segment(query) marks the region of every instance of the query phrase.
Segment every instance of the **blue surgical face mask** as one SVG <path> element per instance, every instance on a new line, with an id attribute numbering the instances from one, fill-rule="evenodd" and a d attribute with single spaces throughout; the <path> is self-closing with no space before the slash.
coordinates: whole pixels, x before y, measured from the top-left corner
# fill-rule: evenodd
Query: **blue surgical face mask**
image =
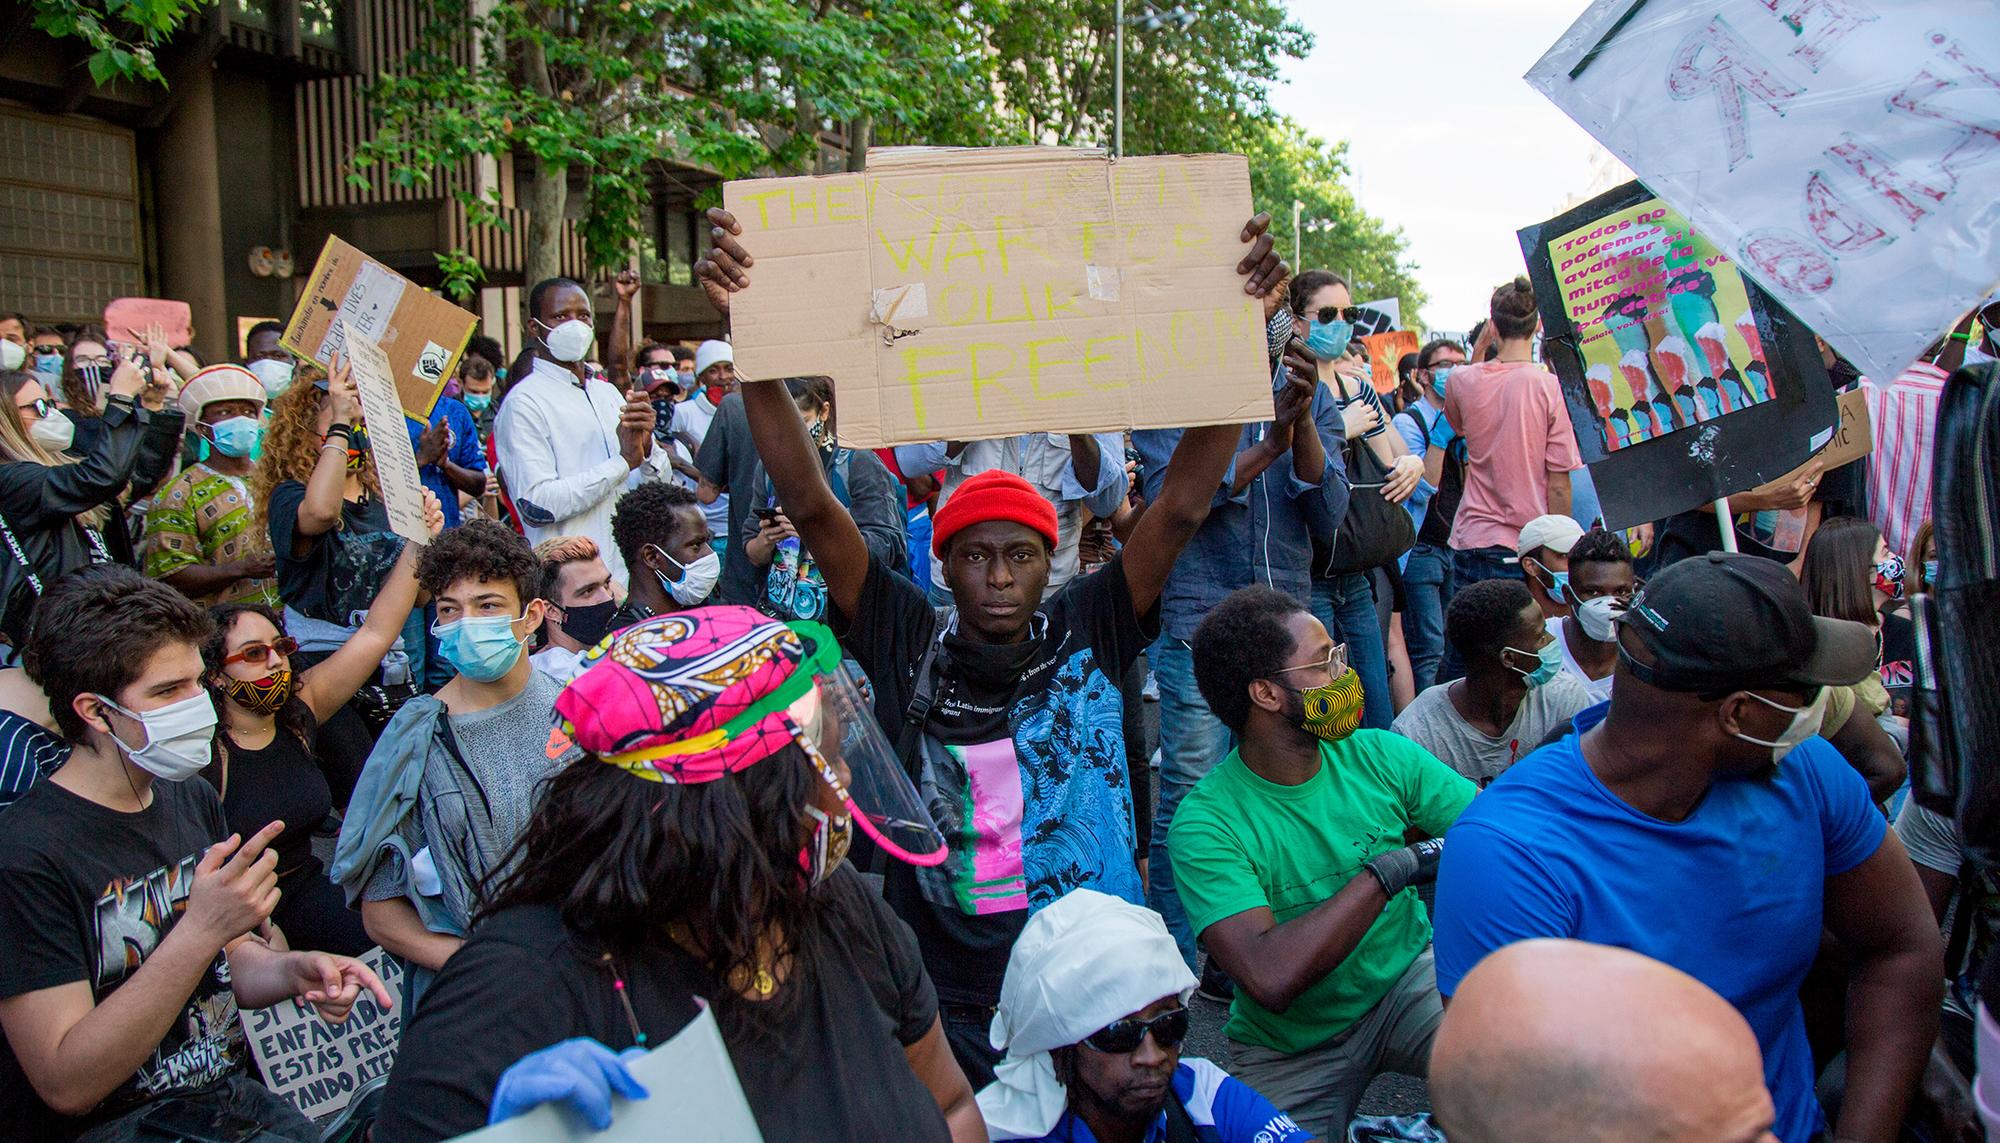
<path id="1" fill-rule="evenodd" d="M 1354 328 L 1352 323 L 1337 320 L 1331 323 L 1321 323 L 1315 318 L 1308 322 L 1307 346 L 1317 359 L 1327 361 L 1338 358 L 1345 353 L 1352 339 Z"/>
<path id="2" fill-rule="evenodd" d="M 443 655 L 458 673 L 476 682 L 491 682 L 500 678 L 513 668 L 523 652 L 524 643 L 513 631 L 513 624 L 521 617 L 483 616 L 464 618 L 432 628 L 432 633 L 439 638 Z"/>
<path id="3" fill-rule="evenodd" d="M 1554 599 L 1562 600 L 1569 585 L 1569 574 L 1565 571 L 1556 571 L 1548 568 L 1538 560 L 1533 560 L 1530 571 Z"/>
<path id="4" fill-rule="evenodd" d="M 1939 565 L 1939 561 L 1933 559 L 1923 561 L 1924 577 L 1925 582 L 1932 591 L 1936 591 Z"/>
<path id="5" fill-rule="evenodd" d="M 1538 661 L 1537 667 L 1530 671 L 1524 671 L 1503 659 L 1503 663 L 1510 669 L 1523 676 L 1527 686 L 1532 689 L 1542 686 L 1555 677 L 1562 670 L 1562 653 L 1560 643 L 1553 639 L 1533 652 L 1510 646 L 1504 649 L 1516 654 L 1534 656 Z"/>
<path id="6" fill-rule="evenodd" d="M 46 381 L 60 381 L 63 367 L 63 360 L 61 352 L 45 353 L 38 351 L 33 356 L 33 371 Z"/>
<path id="7" fill-rule="evenodd" d="M 492 393 L 467 393 L 463 395 L 462 399 L 469 411 L 475 414 L 481 413 L 492 405 Z"/>
<path id="8" fill-rule="evenodd" d="M 263 429 L 260 421 L 254 418 L 238 416 L 226 419 L 209 427 L 209 437 L 216 452 L 231 458 L 241 458 L 249 456 L 260 442 Z"/>
<path id="9" fill-rule="evenodd" d="M 1441 400 L 1445 397 L 1448 379 L 1451 372 L 1455 367 L 1454 365 L 1431 366 L 1432 388 L 1437 398 Z"/>

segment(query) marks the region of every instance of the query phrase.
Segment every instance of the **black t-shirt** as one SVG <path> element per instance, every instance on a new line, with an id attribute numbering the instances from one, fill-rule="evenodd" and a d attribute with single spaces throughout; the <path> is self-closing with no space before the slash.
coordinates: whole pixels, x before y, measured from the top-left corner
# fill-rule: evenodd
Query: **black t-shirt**
<path id="1" fill-rule="evenodd" d="M 937 1004 L 910 932 L 847 866 L 826 881 L 828 929 L 783 987 L 804 989 L 785 1027 L 755 1028 L 755 1013 L 736 1003 L 716 1006 L 720 1028 L 751 1109 L 767 1140 L 947 1140 L 949 1134 L 934 1098 L 908 1065 L 904 1049 L 924 1038 L 937 1020 Z M 403 1031 L 399 1054 L 375 1129 L 375 1143 L 412 1143 L 449 1138 L 485 1125 L 494 1087 L 505 1070 L 525 1055 L 572 1037 L 589 1036 L 620 1052 L 636 1044 L 631 1025 L 613 987 L 614 973 L 595 946 L 565 930 L 553 905 L 506 909 L 477 925 L 467 944 L 449 960 Z M 655 1047 L 681 1030 L 698 1013 L 694 998 L 717 995 L 712 978 L 675 945 L 616 959 L 637 1024 Z"/>
<path id="2" fill-rule="evenodd" d="M 97 1004 L 133 975 L 182 916 L 201 854 L 229 833 L 216 791 L 204 781 L 153 782 L 153 804 L 134 814 L 101 806 L 48 781 L 38 783 L 6 811 L 0 841 L 0 1000 L 86 980 Z M 61 1118 L 43 1103 L 30 1085 L 10 1045 L 0 1047 L 0 1108 L 6 1109 L 6 1137 L 24 1139 L 67 1138 L 148 1101 L 197 1089 L 244 1067 L 245 1045 L 225 962 L 219 954 L 147 1062 L 88 1117 Z"/>
<path id="3" fill-rule="evenodd" d="M 300 740 L 283 726 L 279 726 L 270 745 L 251 751 L 227 739 L 228 779 L 223 806 L 230 830 L 247 839 L 274 820 L 285 822 L 285 829 L 269 847 L 279 854 L 278 871 L 282 883 L 307 872 L 317 874 L 323 866 L 310 850 L 315 829 L 333 810 L 332 791 L 324 773 Z"/>
<path id="4" fill-rule="evenodd" d="M 926 725 L 923 764 L 915 766 L 921 793 L 953 854 L 943 866 L 922 871 L 892 860 L 886 867 L 885 897 L 914 931 L 942 1001 L 987 1007 L 997 1002 L 1009 952 L 1030 911 L 1084 885 L 1140 904 L 1145 898 L 1132 857 L 1135 841 L 1118 680 L 1159 632 L 1158 609 L 1143 618 L 1135 613 L 1120 556 L 1101 569 L 1075 578 L 1042 605 L 1029 641 L 1007 646 L 980 644 L 946 633 L 937 661 L 938 685 Z M 843 643 L 874 684 L 877 717 L 891 741 L 899 744 L 918 669 L 939 630 L 939 616 L 923 591 L 873 558 L 859 615 L 833 617 Z"/>
<path id="5" fill-rule="evenodd" d="M 342 524 L 333 531 L 306 539 L 306 554 L 294 556 L 298 514 L 307 488 L 302 481 L 284 481 L 272 488 L 268 508 L 269 532 L 275 555 L 279 593 L 287 605 L 308 616 L 345 626 L 355 626 L 354 613 L 368 609 L 401 551 L 402 540 L 391 531 L 386 508 L 378 498 L 344 502 Z"/>

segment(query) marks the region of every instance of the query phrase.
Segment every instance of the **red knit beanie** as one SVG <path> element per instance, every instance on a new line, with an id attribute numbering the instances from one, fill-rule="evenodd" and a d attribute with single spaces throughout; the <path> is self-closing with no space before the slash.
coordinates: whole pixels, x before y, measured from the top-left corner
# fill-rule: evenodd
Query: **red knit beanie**
<path id="1" fill-rule="evenodd" d="M 951 537 L 970 526 L 995 520 L 1014 522 L 1035 530 L 1045 538 L 1052 549 L 1057 545 L 1057 515 L 1054 506 L 1033 486 L 1020 476 L 1000 470 L 989 470 L 966 479 L 950 496 L 933 520 L 933 553 L 941 559 Z"/>

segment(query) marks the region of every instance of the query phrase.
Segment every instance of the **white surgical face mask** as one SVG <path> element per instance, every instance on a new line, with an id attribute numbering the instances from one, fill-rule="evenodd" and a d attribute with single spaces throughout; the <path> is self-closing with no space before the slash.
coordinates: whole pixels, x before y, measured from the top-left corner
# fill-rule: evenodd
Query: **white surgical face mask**
<path id="1" fill-rule="evenodd" d="M 1752 692 L 1744 692 L 1757 701 L 1773 709 L 1793 714 L 1792 721 L 1776 740 L 1768 741 L 1738 733 L 1734 736 L 1743 742 L 1771 748 L 1774 763 L 1779 762 L 1807 739 L 1818 733 L 1823 721 L 1828 699 L 1828 689 L 1821 687 L 1812 702 L 1802 707 L 1787 706 Z"/>
<path id="2" fill-rule="evenodd" d="M 267 358 L 250 362 L 246 367 L 263 385 L 269 398 L 275 398 L 285 392 L 292 384 L 294 373 L 293 361 Z"/>
<path id="3" fill-rule="evenodd" d="M 1625 607 L 1615 596 L 1600 596 L 1580 603 L 1573 610 L 1586 638 L 1599 643 L 1613 642 L 1615 629 L 1614 619 Z"/>
<path id="4" fill-rule="evenodd" d="M 542 341 L 553 359 L 564 363 L 573 363 L 584 358 L 594 341 L 594 327 L 588 322 L 572 319 L 552 327 L 543 326 L 547 331 Z"/>
<path id="5" fill-rule="evenodd" d="M 112 735 L 133 763 L 155 777 L 170 782 L 185 781 L 206 767 L 211 761 L 213 735 L 218 719 L 213 699 L 206 691 L 200 691 L 187 699 L 145 712 L 133 712 L 102 695 L 95 696 L 108 707 L 141 723 L 147 734 L 145 745 L 134 749 Z"/>
<path id="6" fill-rule="evenodd" d="M 68 450 L 73 442 L 75 423 L 60 412 L 54 412 L 35 422 L 29 429 L 29 437 L 46 449 L 58 453 Z"/>
<path id="7" fill-rule="evenodd" d="M 655 573 L 662 586 L 675 601 L 685 607 L 698 606 L 706 600 L 719 580 L 721 569 L 720 557 L 711 550 L 691 563 L 683 564 L 655 545 L 654 549 L 682 572 L 679 580 L 672 580 L 656 569 Z"/>
<path id="8" fill-rule="evenodd" d="M 23 346 L 10 340 L 0 340 L 0 371 L 20 370 L 26 360 L 27 352 Z"/>

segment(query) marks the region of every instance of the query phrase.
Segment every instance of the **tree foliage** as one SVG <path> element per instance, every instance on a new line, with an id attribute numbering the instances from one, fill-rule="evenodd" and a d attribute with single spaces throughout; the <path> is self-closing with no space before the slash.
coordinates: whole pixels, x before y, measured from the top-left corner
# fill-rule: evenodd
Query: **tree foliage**
<path id="1" fill-rule="evenodd" d="M 174 34 L 187 19 L 208 6 L 207 0 L 31 0 L 32 20 L 37 29 L 53 37 L 80 39 L 90 53 L 85 60 L 93 82 L 101 86 L 119 79 L 165 83 L 155 60 L 155 50 Z"/>

